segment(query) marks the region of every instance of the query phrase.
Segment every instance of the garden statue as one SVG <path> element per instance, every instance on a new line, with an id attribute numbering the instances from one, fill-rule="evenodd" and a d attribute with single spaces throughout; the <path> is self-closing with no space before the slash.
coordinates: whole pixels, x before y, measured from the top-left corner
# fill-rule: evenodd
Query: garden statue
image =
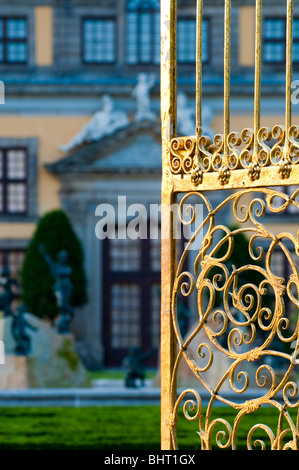
<path id="1" fill-rule="evenodd" d="M 18 309 L 17 313 L 12 313 L 12 320 L 11 329 L 12 335 L 16 343 L 15 350 L 15 354 L 25 356 L 29 354 L 31 346 L 30 336 L 26 333 L 26 329 L 28 328 L 36 332 L 36 328 L 34 327 L 26 320 L 24 315 L 26 311 L 25 305 L 21 305 Z"/>
<path id="2" fill-rule="evenodd" d="M 193 135 L 195 131 L 196 126 L 195 121 L 194 111 L 193 107 L 189 106 L 187 97 L 184 92 L 179 92 L 177 98 L 178 115 L 177 120 L 178 130 L 182 135 L 186 136 Z"/>
<path id="3" fill-rule="evenodd" d="M 68 253 L 66 250 L 62 250 L 58 253 L 56 262 L 52 260 L 46 251 L 44 245 L 40 243 L 40 250 L 44 258 L 50 269 L 52 275 L 55 280 L 53 288 L 56 299 L 60 317 L 58 324 L 58 333 L 70 333 L 69 324 L 72 320 L 74 316 L 74 310 L 70 303 L 73 287 L 71 277 L 72 270 L 68 263 Z"/>
<path id="4" fill-rule="evenodd" d="M 9 316 L 13 314 L 12 307 L 11 308 L 12 301 L 17 297 L 13 290 L 11 286 L 17 286 L 18 288 L 18 283 L 16 279 L 10 277 L 10 269 L 6 266 L 2 268 L 0 282 L 0 284 L 2 291 L 0 294 L 0 311 L 2 311 L 5 316 Z"/>
<path id="5" fill-rule="evenodd" d="M 136 380 L 139 379 L 141 383 L 141 386 L 144 386 L 145 372 L 143 362 L 151 356 L 152 356 L 152 352 L 144 353 L 143 355 L 140 351 L 138 347 L 131 348 L 128 356 L 124 360 L 124 364 L 127 369 L 127 372 L 125 380 L 125 386 L 129 388 L 136 388 Z"/>

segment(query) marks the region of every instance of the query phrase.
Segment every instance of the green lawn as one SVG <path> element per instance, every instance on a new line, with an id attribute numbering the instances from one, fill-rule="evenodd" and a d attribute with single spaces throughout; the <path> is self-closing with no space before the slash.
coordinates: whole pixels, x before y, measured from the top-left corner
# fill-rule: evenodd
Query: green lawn
<path id="1" fill-rule="evenodd" d="M 0 409 L 0 449 L 39 449 L 44 450 L 48 449 L 55 450 L 66 449 L 70 450 L 101 449 L 121 449 L 125 450 L 136 449 L 159 449 L 159 428 L 160 412 L 159 407 L 116 407 L 93 407 L 71 408 L 67 407 L 39 408 L 26 407 L 4 408 Z"/>
<path id="2" fill-rule="evenodd" d="M 33 449 L 48 450 L 58 450 L 62 449 L 73 450 L 158 450 L 160 446 L 160 408 L 156 406 L 134 407 L 99 407 L 65 408 L 34 408 L 28 407 L 4 408 L 0 409 L 0 449 L 29 450 Z M 180 449 L 185 450 L 195 450 L 200 448 L 200 442 L 197 433 L 198 423 L 188 421 L 180 416 L 178 423 L 178 438 Z M 239 438 L 238 448 L 245 448 L 248 430 L 256 421 L 251 420 L 252 416 L 248 415 L 249 420 L 246 426 L 242 424 L 238 432 Z M 265 409 L 259 416 L 260 421 L 273 427 L 274 433 L 277 423 L 277 416 L 269 409 Z M 231 411 L 225 408 L 217 408 L 216 414 L 232 422 L 233 418 Z M 264 438 L 266 434 L 261 431 L 256 431 L 255 438 Z"/>

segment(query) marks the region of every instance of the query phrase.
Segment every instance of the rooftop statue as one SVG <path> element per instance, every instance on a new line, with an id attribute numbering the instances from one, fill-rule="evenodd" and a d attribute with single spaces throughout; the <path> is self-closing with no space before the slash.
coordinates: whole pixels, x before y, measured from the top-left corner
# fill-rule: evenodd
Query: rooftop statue
<path id="1" fill-rule="evenodd" d="M 112 98 L 108 95 L 104 95 L 101 99 L 102 108 L 96 112 L 88 123 L 84 125 L 80 132 L 72 138 L 69 143 L 63 145 L 59 145 L 60 150 L 67 152 L 83 144 L 98 140 L 103 137 L 110 134 L 119 129 L 129 124 L 129 120 L 126 114 L 122 111 L 114 110 L 114 104 Z"/>
<path id="2" fill-rule="evenodd" d="M 60 317 L 58 325 L 58 331 L 61 333 L 69 333 L 69 324 L 72 320 L 74 316 L 74 310 L 70 303 L 73 287 L 71 277 L 72 270 L 68 263 L 68 253 L 66 250 L 62 250 L 58 253 L 56 261 L 53 261 L 46 251 L 44 245 L 40 243 L 40 250 L 44 258 L 50 269 L 50 271 L 55 281 L 53 288 L 56 299 Z"/>
<path id="3" fill-rule="evenodd" d="M 155 84 L 156 79 L 154 75 L 148 75 L 144 73 L 140 73 L 138 76 L 138 81 L 131 94 L 136 98 L 137 104 L 137 112 L 135 115 L 135 119 L 138 121 L 145 119 L 151 120 L 155 120 L 156 118 L 155 114 L 151 110 L 150 91 Z"/>
<path id="4" fill-rule="evenodd" d="M 177 97 L 178 117 L 177 122 L 178 130 L 182 136 L 192 136 L 196 134 L 195 108 L 189 106 L 187 97 L 184 92 L 180 92 Z M 213 117 L 213 113 L 210 107 L 206 106 L 202 106 L 202 122 L 203 134 L 213 138 L 215 134 L 214 130 L 210 127 Z"/>

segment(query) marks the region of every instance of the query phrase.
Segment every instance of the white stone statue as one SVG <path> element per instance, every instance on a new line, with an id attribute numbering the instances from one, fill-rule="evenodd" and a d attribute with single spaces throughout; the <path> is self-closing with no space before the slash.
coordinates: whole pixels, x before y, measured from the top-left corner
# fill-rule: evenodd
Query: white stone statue
<path id="1" fill-rule="evenodd" d="M 184 136 L 190 136 L 195 135 L 196 131 L 195 116 L 195 109 L 194 109 L 188 105 L 188 99 L 184 93 L 180 92 L 177 97 L 177 121 L 178 131 Z"/>
<path id="2" fill-rule="evenodd" d="M 59 145 L 60 150 L 67 152 L 83 144 L 98 140 L 104 136 L 111 134 L 115 131 L 129 124 L 129 119 L 125 113 L 121 111 L 114 111 L 114 104 L 112 98 L 108 95 L 104 95 L 101 99 L 102 107 L 100 111 L 96 112 L 88 123 L 84 125 L 81 131 L 72 138 L 70 142 L 64 145 Z"/>
<path id="3" fill-rule="evenodd" d="M 213 119 L 214 115 L 214 114 L 210 106 L 203 106 L 202 109 L 202 120 L 203 134 L 208 136 L 213 139 L 215 135 L 215 130 L 211 127 L 211 123 Z"/>
<path id="4" fill-rule="evenodd" d="M 189 106 L 187 96 L 183 92 L 179 92 L 177 99 L 177 118 L 178 130 L 181 135 L 186 136 L 191 136 L 196 134 L 195 105 L 193 109 L 193 107 Z M 211 108 L 207 106 L 202 106 L 202 122 L 203 134 L 209 136 L 213 139 L 215 132 L 210 126 L 211 122 L 213 118 L 213 113 Z"/>
<path id="5" fill-rule="evenodd" d="M 144 119 L 155 120 L 155 114 L 151 111 L 150 94 L 150 89 L 154 86 L 155 82 L 155 76 L 151 75 L 148 75 L 144 73 L 140 73 L 138 76 L 138 82 L 131 94 L 136 98 L 137 102 L 137 112 L 135 115 L 135 119 L 138 121 Z"/>

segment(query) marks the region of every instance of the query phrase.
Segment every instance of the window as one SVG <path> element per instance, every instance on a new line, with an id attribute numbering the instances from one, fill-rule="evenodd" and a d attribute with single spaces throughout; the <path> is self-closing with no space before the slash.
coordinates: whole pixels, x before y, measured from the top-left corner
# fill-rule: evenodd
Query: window
<path id="1" fill-rule="evenodd" d="M 16 148 L 14 149 L 0 149 L 0 214 L 26 214 L 27 210 L 27 153 L 25 149 Z"/>
<path id="2" fill-rule="evenodd" d="M 140 249 L 140 244 L 141 240 L 130 240 L 129 238 L 121 239 L 116 238 L 110 240 L 110 268 L 112 272 L 122 271 L 123 272 L 132 271 L 136 271 L 140 270 L 141 266 Z"/>
<path id="3" fill-rule="evenodd" d="M 111 346 L 115 349 L 129 349 L 132 347 L 141 347 L 140 341 L 141 337 L 140 332 L 141 325 L 140 316 L 141 309 L 140 304 L 141 299 L 140 294 L 140 286 L 136 283 L 113 283 L 111 287 Z"/>
<path id="4" fill-rule="evenodd" d="M 0 63 L 23 64 L 27 62 L 27 20 L 24 18 L 0 18 Z"/>
<path id="5" fill-rule="evenodd" d="M 127 63 L 132 65 L 137 64 L 159 64 L 160 60 L 160 13 L 159 15 L 160 4 L 159 0 L 129 0 L 127 4 L 126 27 L 126 59 Z"/>
<path id="6" fill-rule="evenodd" d="M 93 64 L 114 63 L 116 54 L 115 47 L 115 20 L 112 18 L 87 18 L 83 20 L 83 62 Z"/>
<path id="7" fill-rule="evenodd" d="M 269 18 L 264 20 L 264 30 L 263 34 L 264 42 L 263 59 L 265 63 L 280 64 L 285 62 L 286 56 L 286 20 L 283 18 Z M 293 18 L 293 63 L 299 63 L 299 18 Z"/>
<path id="8" fill-rule="evenodd" d="M 160 338 L 160 238 L 154 239 L 140 239 L 132 240 L 128 238 L 118 238 L 118 230 L 116 230 L 116 237 L 112 239 L 104 239 L 103 244 L 103 265 L 104 269 L 103 284 L 103 341 L 105 345 L 106 365 L 111 366 L 121 366 L 124 358 L 132 347 L 137 347 L 145 351 L 154 350 L 155 354 L 152 359 L 155 364 Z"/>
<path id="9" fill-rule="evenodd" d="M 196 20 L 193 18 L 179 18 L 177 27 L 178 35 L 177 57 L 178 63 L 196 63 Z M 202 25 L 202 62 L 207 63 L 209 59 L 209 22 L 207 18 L 203 18 Z"/>

